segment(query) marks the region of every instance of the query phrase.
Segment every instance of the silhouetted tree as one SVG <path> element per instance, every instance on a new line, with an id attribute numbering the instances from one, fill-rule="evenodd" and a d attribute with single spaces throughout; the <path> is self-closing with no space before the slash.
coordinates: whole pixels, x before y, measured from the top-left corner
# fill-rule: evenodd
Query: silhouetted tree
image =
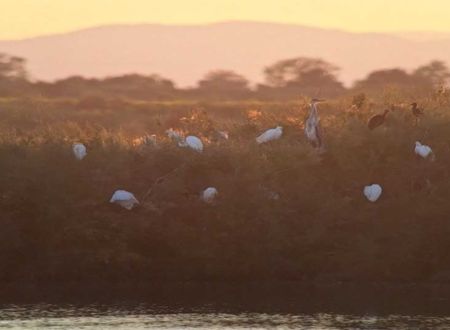
<path id="1" fill-rule="evenodd" d="M 317 75 L 318 79 L 323 79 L 323 77 L 330 78 L 332 79 L 333 75 L 338 69 L 337 67 L 320 59 L 299 57 L 280 61 L 279 61 L 272 65 L 265 68 L 264 72 L 267 84 L 274 87 L 284 87 L 289 84 L 298 84 L 304 83 L 307 78 L 311 78 L 311 76 Z"/>
<path id="2" fill-rule="evenodd" d="M 33 92 L 33 87 L 31 83 L 27 80 L 27 72 L 25 67 L 26 63 L 25 59 L 20 57 L 12 56 L 6 54 L 0 53 L 0 96 L 13 96 L 28 95 Z"/>
<path id="3" fill-rule="evenodd" d="M 35 84 L 42 94 L 48 97 L 80 97 L 97 91 L 99 84 L 99 80 L 95 79 L 90 79 L 80 76 L 74 76 L 59 80 L 58 80 L 53 83 L 41 82 Z"/>
<path id="4" fill-rule="evenodd" d="M 247 97 L 250 93 L 249 82 L 245 77 L 229 70 L 215 70 L 206 74 L 204 78 L 198 82 L 198 92 L 203 96 L 226 99 L 239 99 Z"/>
<path id="5" fill-rule="evenodd" d="M 79 76 L 75 76 L 60 80 L 52 84 L 44 83 L 39 83 L 39 88 L 43 94 L 52 97 L 91 97 L 92 95 L 108 97 L 116 97 L 121 96 L 130 98 L 147 100 L 156 99 L 172 99 L 176 91 L 173 82 L 169 80 L 156 75 L 145 76 L 136 74 L 129 74 L 127 75 L 106 78 L 101 80 L 97 79 L 89 79 Z"/>
<path id="6" fill-rule="evenodd" d="M 128 74 L 126 75 L 107 78 L 101 81 L 101 90 L 107 94 L 114 95 L 120 95 L 137 99 L 169 99 L 174 96 L 175 86 L 173 82 L 167 79 L 155 74 L 147 76 L 136 74 Z"/>
<path id="7" fill-rule="evenodd" d="M 379 70 L 371 72 L 365 79 L 355 82 L 355 89 L 380 89 L 386 86 L 412 87 L 416 84 L 416 80 L 409 74 L 405 71 L 401 69 L 396 68 L 394 69 Z"/>
<path id="8" fill-rule="evenodd" d="M 435 60 L 428 64 L 418 67 L 413 73 L 414 78 L 419 82 L 425 85 L 430 85 L 431 87 L 435 87 L 445 85 L 449 81 L 450 77 L 450 73 L 449 69 L 445 63 L 441 61 Z"/>
<path id="9" fill-rule="evenodd" d="M 27 73 L 25 68 L 26 62 L 24 58 L 14 56 L 10 56 L 2 53 L 0 53 L 0 79 L 5 80 L 5 79 L 9 80 L 13 79 L 24 80 L 27 78 Z"/>
<path id="10" fill-rule="evenodd" d="M 277 93 L 287 96 L 293 96 L 301 94 L 312 96 L 334 96 L 342 93 L 345 89 L 342 84 L 336 77 L 339 68 L 321 59 L 313 58 L 298 57 L 277 62 L 264 70 L 264 73 L 267 86 L 261 85 L 258 88 L 261 93 L 268 92 L 270 87 L 275 89 Z"/>

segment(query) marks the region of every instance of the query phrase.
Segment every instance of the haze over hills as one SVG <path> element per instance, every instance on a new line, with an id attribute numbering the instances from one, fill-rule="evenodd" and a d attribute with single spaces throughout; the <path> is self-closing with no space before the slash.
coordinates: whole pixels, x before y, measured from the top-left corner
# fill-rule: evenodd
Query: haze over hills
<path id="1" fill-rule="evenodd" d="M 0 41 L 0 52 L 25 57 L 28 61 L 28 68 L 33 79 L 48 80 L 63 78 L 73 75 L 82 75 L 88 77 L 100 77 L 130 73 L 140 73 L 144 74 L 157 73 L 174 81 L 180 86 L 194 85 L 204 74 L 213 69 L 229 69 L 244 75 L 253 82 L 263 81 L 262 71 L 264 67 L 278 60 L 299 56 L 320 57 L 341 67 L 339 78 L 347 84 L 362 78 L 371 71 L 382 68 L 401 67 L 409 70 L 436 58 L 450 63 L 450 37 L 441 34 L 437 37 L 430 33 L 390 34 L 368 33 L 355 33 L 285 24 L 232 21 L 207 25 L 187 26 L 174 26 L 150 24 L 134 25 L 120 25 L 97 27 L 64 34 L 53 35 L 21 40 Z"/>

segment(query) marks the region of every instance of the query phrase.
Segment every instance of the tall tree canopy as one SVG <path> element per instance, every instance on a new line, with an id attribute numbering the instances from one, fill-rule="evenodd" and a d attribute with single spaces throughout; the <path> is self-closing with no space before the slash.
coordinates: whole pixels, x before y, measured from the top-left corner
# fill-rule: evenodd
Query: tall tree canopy
<path id="1" fill-rule="evenodd" d="M 415 82 L 411 75 L 401 69 L 396 68 L 390 69 L 378 70 L 371 72 L 366 78 L 355 83 L 355 88 L 368 89 L 379 89 L 385 86 L 392 86 L 392 85 L 404 87 L 412 87 Z"/>
<path id="2" fill-rule="evenodd" d="M 78 76 L 73 76 L 65 79 L 59 80 L 51 84 L 45 83 L 40 83 L 39 86 L 43 94 L 48 96 L 57 97 L 65 96 L 76 97 L 84 96 L 93 94 L 107 96 L 120 96 L 139 99 L 168 99 L 172 98 L 175 91 L 175 87 L 172 81 L 155 74 L 146 76 L 135 74 L 128 74 L 120 76 L 110 77 L 103 79 L 91 79 Z"/>
<path id="3" fill-rule="evenodd" d="M 429 84 L 433 87 L 441 86 L 447 84 L 450 78 L 450 73 L 449 69 L 443 61 L 435 60 L 427 64 L 419 67 L 413 72 L 413 76 L 420 82 L 425 84 Z"/>
<path id="4" fill-rule="evenodd" d="M 227 98 L 240 98 L 244 97 L 248 95 L 250 91 L 249 86 L 249 81 L 243 76 L 232 71 L 226 70 L 215 70 L 206 74 L 204 78 L 198 82 L 198 90 L 203 94 L 209 94 L 214 97 Z"/>
<path id="5" fill-rule="evenodd" d="M 305 85 L 334 82 L 337 82 L 336 73 L 338 72 L 339 68 L 321 59 L 314 58 L 298 57 L 279 61 L 265 68 L 264 72 L 267 84 L 274 87 L 284 87 L 290 84 L 301 85 Z"/>
<path id="6" fill-rule="evenodd" d="M 31 83 L 27 80 L 26 62 L 23 58 L 15 56 L 11 56 L 0 52 L 0 96 L 16 96 L 29 95 L 33 93 L 33 87 Z"/>
<path id="7" fill-rule="evenodd" d="M 14 56 L 10 56 L 6 54 L 0 53 L 0 79 L 5 80 L 9 80 L 20 79 L 24 80 L 28 76 L 25 68 L 26 62 L 24 58 Z"/>
<path id="8" fill-rule="evenodd" d="M 345 89 L 342 84 L 337 78 L 338 67 L 321 59 L 316 58 L 298 57 L 279 61 L 265 68 L 264 72 L 266 84 L 270 87 L 278 89 L 280 93 L 290 95 L 293 93 L 314 96 L 334 96 L 344 91 Z"/>

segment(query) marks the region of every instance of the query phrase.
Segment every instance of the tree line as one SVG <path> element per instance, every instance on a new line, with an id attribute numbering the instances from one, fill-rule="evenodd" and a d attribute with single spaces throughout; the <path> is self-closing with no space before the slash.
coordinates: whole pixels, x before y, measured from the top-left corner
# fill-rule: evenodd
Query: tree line
<path id="1" fill-rule="evenodd" d="M 214 70 L 209 72 L 192 88 L 178 88 L 173 81 L 158 75 L 127 74 L 100 79 L 74 76 L 52 82 L 30 80 L 26 67 L 26 60 L 22 58 L 0 53 L 0 97 L 31 96 L 40 96 L 50 98 L 119 98 L 126 98 L 144 100 L 205 99 L 210 100 L 241 100 L 246 99 L 279 100 L 294 99 L 302 96 L 334 97 L 350 92 L 379 92 L 392 87 L 411 92 L 426 92 L 445 86 L 450 78 L 450 70 L 443 61 L 435 60 L 421 66 L 411 72 L 398 68 L 376 70 L 367 75 L 364 79 L 357 81 L 348 89 L 338 78 L 339 68 L 324 60 L 317 58 L 298 57 L 279 61 L 264 68 L 264 82 L 253 87 L 245 76 L 229 70 Z"/>

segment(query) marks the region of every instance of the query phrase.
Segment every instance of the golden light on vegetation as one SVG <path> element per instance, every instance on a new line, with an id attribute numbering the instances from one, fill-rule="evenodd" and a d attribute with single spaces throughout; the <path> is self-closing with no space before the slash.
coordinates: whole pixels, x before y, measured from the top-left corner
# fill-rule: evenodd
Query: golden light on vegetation
<path id="1" fill-rule="evenodd" d="M 202 278 L 225 279 L 266 278 L 287 279 L 317 278 L 332 271 L 356 279 L 427 279 L 448 265 L 448 257 L 444 251 L 430 266 L 425 256 L 432 251 L 435 255 L 447 245 L 450 182 L 449 151 L 450 100 L 446 94 L 431 94 L 415 99 L 426 112 L 417 126 L 410 107 L 401 107 L 391 113 L 383 127 L 370 131 L 366 125 L 368 118 L 385 107 L 384 94 L 366 96 L 356 116 L 342 110 L 349 108 L 355 100 L 352 95 L 331 99 L 319 109 L 325 134 L 326 153 L 319 154 L 307 141 L 302 129 L 292 118 L 305 118 L 302 102 L 203 102 L 201 111 L 192 110 L 191 102 L 122 101 L 120 109 L 114 109 L 114 101 L 99 109 L 75 99 L 0 98 L 0 157 L 3 172 L 1 206 L 3 227 L 0 237 L 11 252 L 18 247 L 14 243 L 21 234 L 10 235 L 24 225 L 27 237 L 46 237 L 45 242 L 36 241 L 29 252 L 24 246 L 17 263 L 29 265 L 43 277 L 82 278 L 92 276 L 120 278 L 129 265 L 129 254 L 139 258 L 132 276 L 142 279 L 148 278 L 147 267 L 152 267 L 152 276 L 166 276 L 174 273 L 171 264 L 152 260 L 165 260 L 168 253 L 173 253 L 172 260 L 177 266 L 176 278 L 191 279 Z M 189 119 L 183 123 L 184 132 L 210 139 L 202 154 L 180 147 L 166 135 L 167 124 L 175 117 Z M 139 202 L 130 211 L 109 205 L 108 199 L 117 188 L 131 192 Z M 283 137 L 263 145 L 256 145 L 255 137 L 267 128 L 283 125 Z M 30 251 L 57 248 L 59 257 L 46 253 L 47 263 L 22 262 Z M 415 140 L 432 147 L 437 156 L 434 160 L 416 156 L 414 150 Z M 81 141 L 88 147 L 88 155 L 81 161 L 75 160 L 72 153 L 72 141 Z M 230 130 L 230 139 L 225 141 L 214 140 L 214 131 L 205 130 L 205 121 L 215 129 Z M 27 267 L 12 267 L 1 275 L 6 279 L 26 276 Z M 204 204 L 200 196 L 208 186 L 220 192 L 211 204 Z M 94 268 L 105 253 L 116 256 L 106 270 Z M 383 193 L 366 191 L 373 204 L 367 201 L 362 190 L 372 183 L 380 184 Z M 405 104 L 405 96 L 389 94 L 394 105 Z M 145 134 L 155 134 L 159 146 L 148 143 Z M 247 251 L 245 258 L 252 261 L 250 266 L 240 258 L 242 251 Z M 373 263 L 380 252 L 384 257 Z M 402 257 L 406 252 L 411 256 L 406 260 Z M 433 234 L 434 240 L 424 239 Z"/>
<path id="2" fill-rule="evenodd" d="M 262 112 L 257 110 L 251 110 L 247 111 L 247 116 L 248 120 L 252 121 L 256 121 L 260 118 L 262 117 Z"/>
<path id="3" fill-rule="evenodd" d="M 63 282 L 132 281 L 152 282 L 159 280 L 191 281 L 242 280 L 321 281 L 324 277 L 336 280 L 429 281 L 449 269 L 450 197 L 450 71 L 443 61 L 431 61 L 408 71 L 396 68 L 377 69 L 350 86 L 345 86 L 339 79 L 335 65 L 319 58 L 299 56 L 268 63 L 263 73 L 265 81 L 252 87 L 246 77 L 228 70 L 212 70 L 192 88 L 180 87 L 170 80 L 157 75 L 129 74 L 96 79 L 79 76 L 48 82 L 31 80 L 26 69 L 26 59 L 0 53 L 0 223 L 0 265 L 9 265 L 0 272 L 0 281 L 26 280 Z M 244 10 L 251 3 L 263 12 L 269 2 L 239 1 Z M 206 13 L 212 1 L 204 1 L 197 18 Z M 83 6 L 86 2 L 58 2 L 60 6 Z M 295 2 L 287 1 L 278 6 L 288 11 Z M 224 8 L 232 8 L 237 2 L 222 2 Z M 184 0 L 173 17 L 183 13 Z M 90 9 L 94 12 L 101 1 L 94 1 Z M 156 3 L 149 1 L 142 2 L 143 9 Z M 357 9 L 338 5 L 351 13 Z M 41 1 L 51 7 L 57 3 Z M 112 6 L 109 15 L 119 8 Z M 92 13 L 85 13 L 87 22 Z"/>

